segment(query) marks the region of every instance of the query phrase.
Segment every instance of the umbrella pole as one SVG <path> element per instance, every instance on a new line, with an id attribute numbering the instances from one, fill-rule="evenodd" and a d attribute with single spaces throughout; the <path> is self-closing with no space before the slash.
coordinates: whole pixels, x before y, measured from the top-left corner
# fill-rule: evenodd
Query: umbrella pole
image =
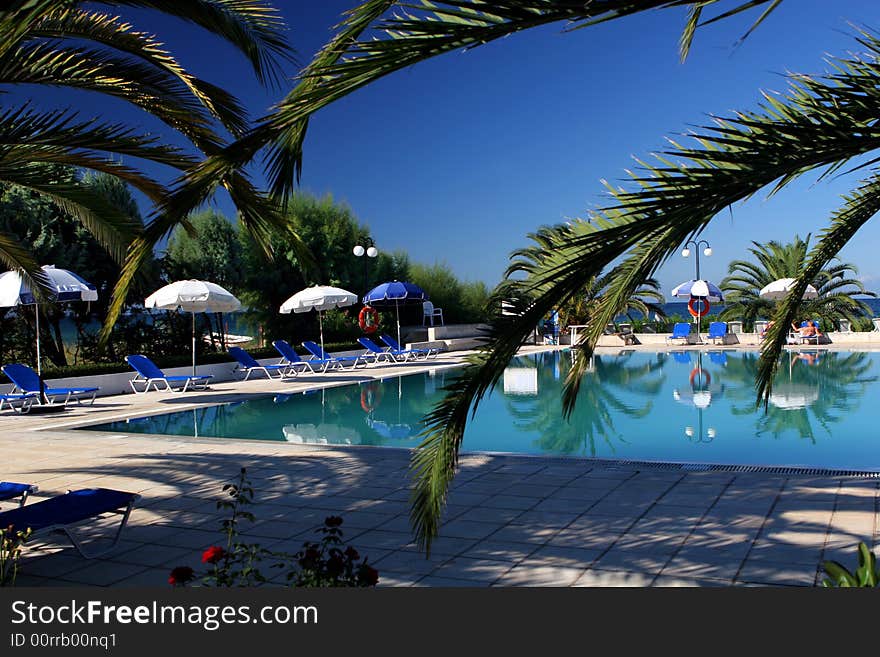
<path id="1" fill-rule="evenodd" d="M 41 360 L 40 337 L 40 333 L 39 308 L 38 304 L 35 304 L 36 326 L 36 349 L 37 371 L 38 375 L 41 375 Z"/>
<path id="2" fill-rule="evenodd" d="M 196 377 L 196 342 L 195 319 L 195 312 L 192 312 L 192 375 Z"/>
<path id="3" fill-rule="evenodd" d="M 397 324 L 397 340 L 398 344 L 402 349 L 401 338 L 400 324 L 399 313 L 399 304 L 397 299 L 395 299 L 396 320 Z"/>
<path id="4" fill-rule="evenodd" d="M 319 322 L 320 333 L 321 349 L 323 353 L 325 353 L 324 346 L 323 326 L 322 321 L 322 315 L 320 310 L 318 310 Z"/>

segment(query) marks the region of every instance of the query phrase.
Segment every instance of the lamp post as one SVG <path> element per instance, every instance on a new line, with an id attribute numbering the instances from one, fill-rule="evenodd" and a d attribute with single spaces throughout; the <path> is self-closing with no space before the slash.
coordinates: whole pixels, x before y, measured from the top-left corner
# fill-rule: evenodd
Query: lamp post
<path id="1" fill-rule="evenodd" d="M 694 241 L 689 239 L 685 244 L 684 248 L 681 253 L 682 257 L 686 258 L 690 256 L 691 250 L 687 247 L 693 244 L 695 256 L 695 280 L 701 280 L 700 273 L 700 246 L 704 244 L 703 254 L 707 257 L 712 256 L 712 249 L 707 240 Z M 700 304 L 700 311 L 696 316 L 697 332 L 697 341 L 701 341 L 699 334 L 700 330 L 701 312 L 704 304 Z"/>
<path id="2" fill-rule="evenodd" d="M 363 285 L 364 293 L 365 294 L 369 291 L 367 288 L 367 279 L 368 263 L 370 258 L 376 258 L 379 253 L 372 238 L 367 237 L 363 240 L 366 246 L 359 244 L 355 245 L 352 251 L 355 257 L 364 257 L 364 281 Z"/>
<path id="3" fill-rule="evenodd" d="M 698 425 L 696 429 L 692 426 L 686 426 L 684 432 L 686 437 L 693 442 L 712 442 L 718 433 L 714 427 L 708 427 L 704 435 L 703 412 L 711 403 L 712 399 L 712 395 L 708 388 L 708 378 L 704 379 L 702 365 L 702 352 L 698 352 L 698 359 L 697 366 L 692 374 L 691 390 L 693 394 L 692 401 L 698 412 Z M 696 377 L 692 377 L 695 371 Z"/>

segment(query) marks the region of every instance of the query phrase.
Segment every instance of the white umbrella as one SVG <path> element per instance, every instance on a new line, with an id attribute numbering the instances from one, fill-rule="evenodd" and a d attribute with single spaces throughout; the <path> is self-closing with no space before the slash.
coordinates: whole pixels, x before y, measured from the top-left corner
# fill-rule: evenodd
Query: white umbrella
<path id="1" fill-rule="evenodd" d="M 760 290 L 759 295 L 762 298 L 772 300 L 780 300 L 786 297 L 798 281 L 793 278 L 782 278 L 772 282 Z M 808 284 L 804 293 L 801 299 L 814 299 L 818 298 L 818 292 L 814 286 Z"/>
<path id="2" fill-rule="evenodd" d="M 343 289 L 330 286 L 313 286 L 300 291 L 295 294 L 282 304 L 279 312 L 283 314 L 308 312 L 312 310 L 318 311 L 320 332 L 321 349 L 324 350 L 324 343 L 322 317 L 321 313 L 326 310 L 353 305 L 359 300 L 357 295 Z"/>
<path id="3" fill-rule="evenodd" d="M 775 386 L 769 397 L 769 402 L 778 408 L 785 410 L 794 410 L 803 409 L 811 405 L 819 399 L 819 390 L 811 385 L 794 383 L 792 384 L 782 384 Z"/>
<path id="4" fill-rule="evenodd" d="M 85 301 L 94 301 L 98 299 L 97 288 L 72 272 L 50 265 L 46 265 L 41 268 L 43 281 L 48 288 L 48 298 L 54 302 Z M 0 307 L 9 307 L 21 305 L 34 305 L 36 316 L 37 373 L 41 375 L 41 362 L 39 316 L 38 301 L 18 271 L 8 271 L 0 275 Z"/>
<path id="5" fill-rule="evenodd" d="M 149 296 L 144 303 L 145 308 L 153 308 L 169 310 L 178 309 L 192 313 L 192 374 L 196 376 L 196 353 L 195 312 L 233 312 L 241 309 L 241 303 L 236 297 L 222 287 L 212 282 L 191 279 L 172 283 L 161 288 Z"/>

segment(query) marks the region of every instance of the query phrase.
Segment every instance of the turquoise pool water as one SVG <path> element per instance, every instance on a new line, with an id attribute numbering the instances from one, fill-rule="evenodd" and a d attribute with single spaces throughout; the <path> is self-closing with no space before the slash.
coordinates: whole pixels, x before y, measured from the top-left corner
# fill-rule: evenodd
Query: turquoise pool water
<path id="1" fill-rule="evenodd" d="M 466 433 L 463 448 L 472 451 L 760 465 L 788 465 L 871 470 L 880 468 L 880 438 L 874 404 L 880 397 L 880 352 L 837 352 L 816 349 L 785 353 L 767 410 L 755 408 L 753 386 L 757 353 L 732 351 L 626 352 L 597 355 L 583 383 L 578 404 L 569 422 L 561 418 L 560 386 L 570 366 L 569 352 L 547 352 L 513 360 L 495 392 L 484 401 Z M 283 395 L 90 427 L 102 431 L 283 441 L 298 443 L 415 447 L 418 443 L 422 415 L 443 397 L 442 387 L 456 376 L 456 369 L 309 392 Z"/>

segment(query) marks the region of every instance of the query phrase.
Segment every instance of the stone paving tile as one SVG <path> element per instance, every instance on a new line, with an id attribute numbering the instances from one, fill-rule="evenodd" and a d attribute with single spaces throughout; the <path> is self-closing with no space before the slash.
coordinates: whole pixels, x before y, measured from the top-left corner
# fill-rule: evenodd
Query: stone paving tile
<path id="1" fill-rule="evenodd" d="M 580 575 L 572 585 L 576 587 L 649 587 L 654 579 L 653 575 L 643 573 L 619 570 L 592 568 Z"/>
<path id="2" fill-rule="evenodd" d="M 514 496 L 502 494 L 485 499 L 481 504 L 485 507 L 492 508 L 524 510 L 533 508 L 541 499 L 534 497 Z"/>
<path id="3" fill-rule="evenodd" d="M 520 563 L 509 570 L 494 582 L 492 586 L 525 586 L 529 587 L 544 586 L 557 587 L 561 586 L 565 587 L 573 585 L 583 572 L 581 568 L 571 568 L 551 566 L 534 566 L 527 563 Z"/>
<path id="4" fill-rule="evenodd" d="M 535 565 L 557 565 L 576 568 L 587 568 L 604 552 L 599 549 L 587 549 L 547 545 L 539 548 L 528 557 L 528 563 Z"/>
<path id="5" fill-rule="evenodd" d="M 473 579 L 458 579 L 449 577 L 435 576 L 431 575 L 421 579 L 414 585 L 420 587 L 443 588 L 484 588 L 490 585 L 487 582 Z"/>
<path id="6" fill-rule="evenodd" d="M 147 569 L 141 565 L 103 561 L 65 574 L 61 577 L 67 581 L 92 586 L 111 586 L 125 579 L 141 573 Z"/>
<path id="7" fill-rule="evenodd" d="M 426 575 L 450 559 L 450 555 L 442 555 L 432 554 L 430 558 L 426 558 L 425 553 L 414 550 L 399 550 L 391 552 L 383 553 L 382 557 L 374 558 L 373 552 L 367 553 L 369 560 L 381 573 L 386 571 L 411 574 L 412 575 Z"/>
<path id="8" fill-rule="evenodd" d="M 159 566 L 179 558 L 181 559 L 190 557 L 193 551 L 188 548 L 175 547 L 169 546 L 143 545 L 129 550 L 119 550 L 112 555 L 114 559 L 122 562 L 145 566 Z"/>
<path id="9" fill-rule="evenodd" d="M 168 581 L 170 572 L 168 569 L 156 568 L 150 568 L 134 575 L 124 578 L 113 584 L 114 587 L 119 587 L 158 588 L 166 589 L 170 588 Z"/>
<path id="10" fill-rule="evenodd" d="M 83 568 L 88 562 L 73 550 L 63 550 L 53 553 L 36 555 L 25 553 L 21 562 L 21 572 L 38 577 L 44 577 L 55 578 Z"/>
<path id="11" fill-rule="evenodd" d="M 534 526 L 536 525 L 509 523 L 490 536 L 493 541 L 504 542 L 544 544 L 551 540 L 560 530 L 557 528 Z"/>
<path id="12" fill-rule="evenodd" d="M 519 562 L 527 558 L 540 547 L 535 544 L 496 541 L 490 538 L 479 542 L 463 553 L 467 556 L 475 558 L 493 559 L 503 561 Z"/>
<path id="13" fill-rule="evenodd" d="M 483 582 L 488 585 L 496 581 L 514 567 L 515 563 L 488 559 L 481 559 L 462 556 L 458 556 L 450 559 L 435 569 L 430 574 L 430 578 L 441 577 L 477 581 Z"/>
<path id="14" fill-rule="evenodd" d="M 394 550 L 406 547 L 412 543 L 412 538 L 411 534 L 406 532 L 388 531 L 377 529 L 371 529 L 358 534 L 346 535 L 346 538 L 349 543 L 353 544 L 360 550 L 367 548 L 371 548 L 390 549 Z"/>
<path id="15" fill-rule="evenodd" d="M 491 522 L 506 523 L 513 520 L 523 513 L 520 509 L 515 509 L 485 508 L 477 506 L 468 509 L 453 517 L 457 520 L 466 520 L 480 522 Z"/>
<path id="16" fill-rule="evenodd" d="M 813 567 L 766 561 L 753 561 L 749 559 L 745 564 L 734 582 L 741 583 L 766 584 L 796 586 L 814 586 L 817 570 L 815 564 Z"/>
<path id="17" fill-rule="evenodd" d="M 731 582 L 741 567 L 743 558 L 739 556 L 715 553 L 711 551 L 687 551 L 683 550 L 672 557 L 671 561 L 666 564 L 660 572 L 662 576 L 723 579 Z"/>
<path id="18" fill-rule="evenodd" d="M 483 539 L 499 531 L 504 525 L 500 523 L 479 522 L 461 519 L 457 519 L 443 525 L 440 530 L 441 536 L 474 539 Z"/>
<path id="19" fill-rule="evenodd" d="M 709 587 L 728 587 L 732 585 L 731 580 L 704 578 L 693 578 L 661 575 L 655 579 L 651 585 L 653 587 L 698 587 L 702 588 Z"/>
<path id="20" fill-rule="evenodd" d="M 753 545 L 748 555 L 748 562 L 773 562 L 803 565 L 817 565 L 820 561 L 823 550 L 822 546 L 801 545 L 764 540 L 760 540 Z"/>
<path id="21" fill-rule="evenodd" d="M 516 517 L 514 521 L 517 524 L 533 524 L 539 526 L 564 528 L 582 514 L 577 510 L 565 512 L 548 511 L 537 509 L 526 511 Z"/>
<path id="22" fill-rule="evenodd" d="M 380 572 L 379 577 L 378 587 L 407 587 L 415 585 L 417 581 L 422 576 L 413 576 L 406 574 L 387 572 L 386 573 Z"/>
<path id="23" fill-rule="evenodd" d="M 651 550 L 640 550 L 615 547 L 600 556 L 591 567 L 599 569 L 621 570 L 653 574 L 659 574 L 669 559 L 670 554 L 657 553 Z"/>

